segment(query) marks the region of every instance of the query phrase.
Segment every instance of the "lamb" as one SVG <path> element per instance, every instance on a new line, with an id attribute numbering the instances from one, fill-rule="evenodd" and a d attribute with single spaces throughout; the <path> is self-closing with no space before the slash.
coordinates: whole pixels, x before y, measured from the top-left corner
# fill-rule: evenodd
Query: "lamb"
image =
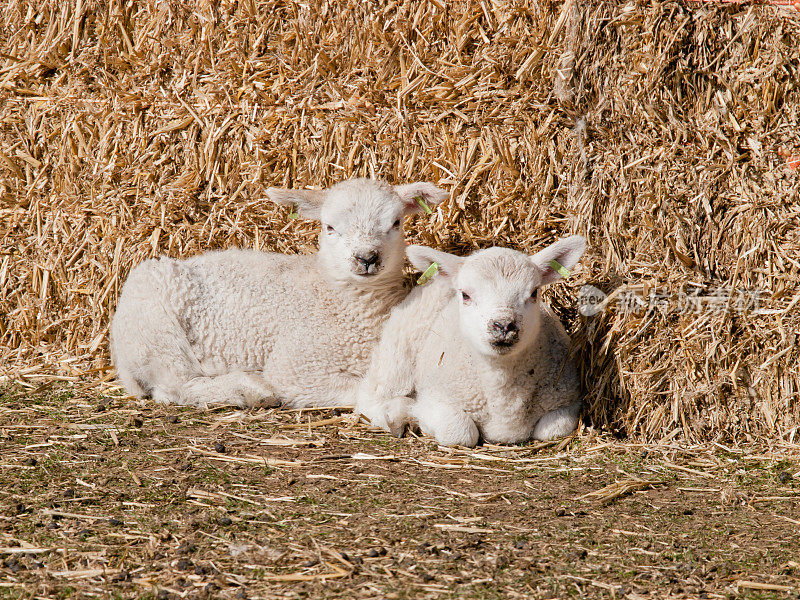
<path id="1" fill-rule="evenodd" d="M 159 401 L 204 407 L 213 403 L 238 405 L 336 406 L 346 402 L 367 366 L 382 325 L 392 307 L 406 296 L 402 273 L 405 244 L 401 226 L 405 215 L 423 211 L 419 200 L 436 205 L 449 195 L 431 183 L 422 182 L 392 186 L 379 180 L 355 179 L 340 182 L 326 190 L 287 190 L 271 188 L 266 192 L 271 202 L 296 206 L 301 216 L 322 221 L 318 254 L 293 256 L 238 249 L 210 252 L 183 260 L 148 260 L 133 269 L 124 285 L 110 326 L 112 359 L 119 378 L 130 394 Z"/>
<path id="2" fill-rule="evenodd" d="M 431 283 L 414 289 L 392 312 L 373 355 L 367 374 L 356 393 L 356 412 L 366 416 L 372 424 L 401 436 L 406 425 L 415 425 L 444 445 L 476 446 L 480 437 L 491 443 L 519 443 L 530 439 L 547 440 L 566 435 L 575 429 L 581 404 L 577 371 L 568 354 L 570 339 L 555 314 L 537 298 L 540 287 L 558 279 L 579 260 L 587 244 L 582 236 L 571 236 L 559 241 L 530 257 L 520 252 L 496 247 L 482 250 L 463 258 L 421 246 L 409 246 L 406 254 L 413 265 L 421 270 L 436 262 L 439 270 Z"/>

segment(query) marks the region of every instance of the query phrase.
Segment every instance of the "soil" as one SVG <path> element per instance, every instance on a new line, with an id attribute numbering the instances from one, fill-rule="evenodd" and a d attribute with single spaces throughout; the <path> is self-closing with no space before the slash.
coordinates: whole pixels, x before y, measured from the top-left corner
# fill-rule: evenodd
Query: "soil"
<path id="1" fill-rule="evenodd" d="M 678 442 L 644 445 L 618 440 L 588 429 L 568 440 L 511 447 L 445 448 L 417 435 L 398 440 L 338 410 L 222 409 L 202 410 L 80 393 L 9 388 L 0 400 L 0 598 L 552 598 L 578 597 L 651 598 L 798 598 L 800 590 L 800 446 L 780 442 L 733 449 L 722 444 L 687 447 Z"/>

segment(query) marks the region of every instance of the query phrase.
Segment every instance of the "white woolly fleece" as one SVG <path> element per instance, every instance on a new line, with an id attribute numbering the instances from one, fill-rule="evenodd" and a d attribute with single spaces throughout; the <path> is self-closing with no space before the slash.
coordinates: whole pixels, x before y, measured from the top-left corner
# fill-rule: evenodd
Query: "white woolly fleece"
<path id="1" fill-rule="evenodd" d="M 322 219 L 321 252 L 310 256 L 293 256 L 236 249 L 207 253 L 184 260 L 147 260 L 135 268 L 125 282 L 111 326 L 111 352 L 120 379 L 130 393 L 159 401 L 202 406 L 217 402 L 245 406 L 261 402 L 297 407 L 342 405 L 349 402 L 391 308 L 403 299 L 402 270 L 404 247 L 402 224 L 403 216 L 421 210 L 414 199 L 421 196 L 434 205 L 448 196 L 428 182 L 394 187 L 379 181 L 362 179 L 342 182 L 329 190 L 269 190 L 272 201 L 297 205 L 301 215 Z"/>
<path id="2" fill-rule="evenodd" d="M 496 248 L 480 251 L 465 259 L 414 245 L 406 251 L 413 264 L 421 270 L 435 260 L 440 270 L 431 283 L 414 289 L 402 303 L 394 308 L 371 360 L 369 370 L 356 395 L 356 411 L 368 417 L 373 424 L 401 436 L 406 425 L 415 425 L 444 445 L 476 446 L 480 438 L 493 443 L 519 443 L 531 438 L 550 439 L 566 435 L 576 427 L 580 406 L 578 373 L 568 354 L 570 339 L 558 319 L 535 293 L 539 287 L 560 277 L 549 261 L 554 260 L 569 270 L 576 263 L 585 248 L 585 239 L 573 235 L 530 257 L 511 250 Z M 510 347 L 497 343 L 506 339 L 497 329 L 513 322 L 516 329 L 508 339 L 515 340 Z"/>

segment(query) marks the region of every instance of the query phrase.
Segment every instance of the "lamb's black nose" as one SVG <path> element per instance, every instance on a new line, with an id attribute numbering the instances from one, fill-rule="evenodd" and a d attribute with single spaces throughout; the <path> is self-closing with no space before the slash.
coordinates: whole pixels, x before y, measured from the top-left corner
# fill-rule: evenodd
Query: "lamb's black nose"
<path id="1" fill-rule="evenodd" d="M 509 336 L 510 334 L 518 332 L 518 327 L 515 321 L 512 320 L 508 321 L 495 321 L 492 323 L 493 329 L 505 336 Z"/>
<path id="2" fill-rule="evenodd" d="M 379 253 L 372 251 L 367 253 L 355 255 L 355 259 L 367 270 L 371 266 L 379 261 Z"/>

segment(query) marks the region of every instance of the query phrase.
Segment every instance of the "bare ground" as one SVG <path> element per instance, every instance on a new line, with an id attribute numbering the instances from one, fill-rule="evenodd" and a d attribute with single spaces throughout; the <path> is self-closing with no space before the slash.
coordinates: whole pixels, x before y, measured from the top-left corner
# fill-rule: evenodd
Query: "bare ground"
<path id="1" fill-rule="evenodd" d="M 786 443 L 741 447 L 628 444 L 587 430 L 571 440 L 527 446 L 448 449 L 421 438 L 394 439 L 333 410 L 304 411 L 218 409 L 206 411 L 68 392 L 9 388 L 0 400 L 0 598 L 354 598 L 554 598 L 579 597 L 658 598 L 797 598 L 800 591 L 800 446 Z"/>

